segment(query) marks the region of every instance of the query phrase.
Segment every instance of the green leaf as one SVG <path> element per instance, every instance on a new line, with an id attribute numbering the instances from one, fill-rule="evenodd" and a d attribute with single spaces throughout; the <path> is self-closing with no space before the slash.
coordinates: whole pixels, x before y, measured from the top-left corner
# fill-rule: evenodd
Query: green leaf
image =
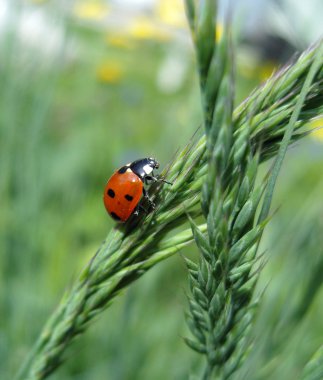
<path id="1" fill-rule="evenodd" d="M 186 321 L 189 328 L 192 333 L 199 341 L 202 345 L 205 345 L 206 339 L 204 334 L 200 328 L 199 328 L 194 319 L 193 319 L 189 316 L 187 316 Z"/>
<path id="2" fill-rule="evenodd" d="M 191 260 L 186 257 L 184 257 L 184 260 L 186 265 L 188 269 L 194 271 L 195 273 L 198 269 L 198 265 Z"/>
<path id="3" fill-rule="evenodd" d="M 210 247 L 207 239 L 204 234 L 203 234 L 190 216 L 188 214 L 188 218 L 191 226 L 192 231 L 195 241 L 203 256 L 210 262 L 211 258 Z"/>
<path id="4" fill-rule="evenodd" d="M 205 346 L 191 339 L 184 337 L 184 340 L 189 347 L 195 351 L 199 353 L 204 354 L 206 353 L 206 349 Z"/>
<path id="5" fill-rule="evenodd" d="M 219 295 L 216 293 L 215 292 L 211 300 L 209 309 L 209 313 L 212 319 L 216 319 L 218 316 L 221 309 L 222 305 Z"/>
<path id="6" fill-rule="evenodd" d="M 199 3 L 198 16 L 196 34 L 196 47 L 198 59 L 200 70 L 200 78 L 202 86 L 204 85 L 209 67 L 210 62 L 213 52 L 215 45 L 215 28 L 216 6 L 216 0 L 200 0 Z"/>
<path id="7" fill-rule="evenodd" d="M 194 289 L 193 287 L 193 295 L 197 303 L 206 311 L 207 311 L 208 307 L 208 303 L 209 303 L 207 298 L 200 288 L 195 287 Z"/>
<path id="8" fill-rule="evenodd" d="M 230 265 L 233 265 L 233 263 L 239 260 L 242 260 L 244 256 L 251 247 L 260 239 L 263 228 L 260 226 L 256 226 L 251 230 L 244 235 L 240 240 L 233 245 L 229 252 L 229 261 Z"/>
<path id="9" fill-rule="evenodd" d="M 301 380 L 322 380 L 323 378 L 323 344 L 317 351 L 311 359 L 306 365 L 303 371 L 302 375 Z"/>

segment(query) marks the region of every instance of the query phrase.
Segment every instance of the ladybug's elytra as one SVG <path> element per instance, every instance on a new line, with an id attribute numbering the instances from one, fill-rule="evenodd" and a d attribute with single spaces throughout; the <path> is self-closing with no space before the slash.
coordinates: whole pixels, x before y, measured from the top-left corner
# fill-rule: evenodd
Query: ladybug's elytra
<path id="1" fill-rule="evenodd" d="M 162 181 L 170 184 L 170 182 L 154 177 L 153 170 L 159 168 L 159 163 L 153 158 L 145 158 L 137 160 L 122 167 L 114 173 L 108 181 L 105 187 L 103 200 L 106 209 L 113 219 L 119 222 L 126 222 L 133 213 L 138 213 L 139 202 L 143 195 L 148 201 L 151 207 L 155 207 L 153 203 L 150 199 L 145 189 L 144 185 L 149 183 L 149 181 L 155 182 L 158 181 Z"/>

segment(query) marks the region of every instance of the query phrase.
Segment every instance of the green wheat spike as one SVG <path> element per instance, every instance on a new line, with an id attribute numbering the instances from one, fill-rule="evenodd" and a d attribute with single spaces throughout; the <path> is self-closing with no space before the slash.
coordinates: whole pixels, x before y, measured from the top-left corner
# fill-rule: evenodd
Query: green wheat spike
<path id="1" fill-rule="evenodd" d="M 293 72 L 283 71 L 286 78 L 286 86 L 277 78 L 276 87 L 268 81 L 263 87 L 263 93 L 257 96 L 241 120 L 243 128 L 237 126 L 233 112 L 234 88 L 232 66 L 232 49 L 228 25 L 224 37 L 215 47 L 204 52 L 205 44 L 195 37 L 194 41 L 199 71 L 204 113 L 204 121 L 206 140 L 206 159 L 208 170 L 202 189 L 201 205 L 207 224 L 207 232 L 200 231 L 193 218 L 189 218 L 194 239 L 200 252 L 199 264 L 193 276 L 189 275 L 190 287 L 188 325 L 195 339 L 186 340 L 188 345 L 205 356 L 206 362 L 203 379 L 227 379 L 239 368 L 245 357 L 240 353 L 249 349 L 248 334 L 252 323 L 255 306 L 253 295 L 260 270 L 252 271 L 256 258 L 257 249 L 265 226 L 267 222 L 274 186 L 285 155 L 311 90 L 317 86 L 313 80 L 316 75 L 321 83 L 322 54 L 323 46 L 321 45 L 302 85 L 297 84 L 301 66 Z M 268 147 L 263 133 L 270 130 L 271 126 L 288 124 L 284 131 L 276 140 L 278 154 L 268 179 L 255 186 L 255 181 L 263 147 Z M 214 6 L 215 1 L 200 1 L 201 7 L 195 7 L 191 2 L 186 6 L 192 8 L 186 13 L 204 21 L 205 25 L 195 23 L 192 32 L 193 36 L 198 36 L 208 30 L 216 30 L 215 8 L 214 14 L 206 18 L 198 13 Z M 293 100 L 290 91 L 294 85 L 299 86 L 299 93 Z M 279 106 L 267 101 L 277 92 Z M 259 219 L 256 213 L 265 192 Z M 259 139 L 257 146 L 253 142 L 255 130 Z M 213 52 L 211 62 L 217 62 L 216 66 L 210 64 L 209 52 Z M 191 305 L 198 305 L 202 309 L 197 312 Z M 256 108 L 264 110 L 263 114 L 254 112 Z M 205 67 L 209 68 L 206 79 L 205 75 Z M 273 143 L 267 150 L 273 149 Z M 210 20 L 214 23 L 211 27 Z"/>

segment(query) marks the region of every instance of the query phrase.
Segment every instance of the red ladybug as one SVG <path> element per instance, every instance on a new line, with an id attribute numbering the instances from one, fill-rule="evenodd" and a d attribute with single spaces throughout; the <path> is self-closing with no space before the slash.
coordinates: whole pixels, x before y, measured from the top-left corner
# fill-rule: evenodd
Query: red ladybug
<path id="1" fill-rule="evenodd" d="M 162 179 L 158 179 L 153 175 L 153 170 L 159 168 L 159 163 L 153 158 L 146 158 L 137 160 L 122 167 L 114 173 L 108 181 L 105 187 L 103 199 L 105 207 L 108 212 L 114 220 L 125 223 L 134 212 L 138 214 L 139 202 L 143 195 L 148 201 L 151 207 L 155 207 L 153 203 L 150 199 L 145 189 L 144 184 L 148 184 L 149 181 L 155 182 L 159 180 L 168 183 L 170 183 Z"/>

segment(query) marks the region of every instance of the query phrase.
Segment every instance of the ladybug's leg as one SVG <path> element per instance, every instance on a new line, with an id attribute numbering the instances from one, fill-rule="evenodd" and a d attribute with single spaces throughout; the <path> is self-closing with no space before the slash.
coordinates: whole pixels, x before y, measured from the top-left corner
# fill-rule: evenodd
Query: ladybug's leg
<path id="1" fill-rule="evenodd" d="M 134 212 L 133 211 L 133 215 L 137 216 L 141 213 L 139 212 L 144 212 L 144 213 L 148 214 L 148 210 L 141 205 L 138 205 Z"/>
<path id="2" fill-rule="evenodd" d="M 153 201 L 150 198 L 145 188 L 143 186 L 143 195 L 146 200 L 147 200 L 149 204 L 152 209 L 155 209 L 155 205 Z"/>
<path id="3" fill-rule="evenodd" d="M 148 186 L 149 182 L 149 181 L 156 182 L 159 180 L 155 177 L 151 175 L 146 175 L 145 178 L 145 182 Z"/>
<path id="4" fill-rule="evenodd" d="M 145 213 L 148 214 L 148 210 L 141 205 L 138 206 L 139 210 L 140 210 Z"/>
<path id="5" fill-rule="evenodd" d="M 146 175 L 145 178 L 145 183 L 148 184 L 148 181 L 157 182 L 159 181 L 172 185 L 172 183 L 168 181 L 161 178 L 157 178 L 151 175 Z"/>
<path id="6" fill-rule="evenodd" d="M 173 183 L 161 178 L 159 178 L 158 181 L 160 181 L 170 185 L 173 185 Z"/>

